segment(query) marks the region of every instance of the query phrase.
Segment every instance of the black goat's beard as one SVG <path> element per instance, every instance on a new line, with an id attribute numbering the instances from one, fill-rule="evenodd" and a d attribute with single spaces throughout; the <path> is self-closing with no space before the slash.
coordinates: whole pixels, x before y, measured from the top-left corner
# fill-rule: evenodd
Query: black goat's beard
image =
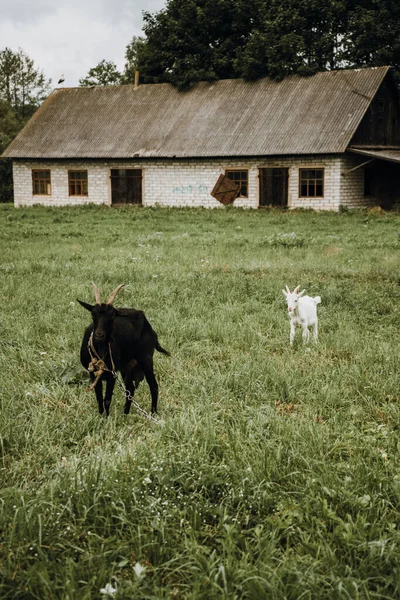
<path id="1" fill-rule="evenodd" d="M 93 338 L 93 345 L 96 352 L 99 356 L 100 358 L 105 359 L 108 353 L 109 346 L 109 342 L 108 338 L 106 338 L 102 340 L 96 339 L 94 335 Z"/>

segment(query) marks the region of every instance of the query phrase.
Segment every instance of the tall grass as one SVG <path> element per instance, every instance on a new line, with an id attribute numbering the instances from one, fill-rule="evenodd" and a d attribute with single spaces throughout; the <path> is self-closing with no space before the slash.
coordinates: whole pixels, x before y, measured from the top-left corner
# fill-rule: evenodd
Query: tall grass
<path id="1" fill-rule="evenodd" d="M 361 212 L 341 214 L 287 213 L 271 211 L 107 208 L 18 209 L 0 205 L 1 338 L 0 399 L 0 597 L 24 599 L 201 599 L 386 599 L 400 597 L 399 503 L 400 497 L 399 433 L 400 414 L 399 357 L 400 215 Z M 143 308 L 172 359 L 156 355 L 156 370 L 160 385 L 159 426 L 147 421 L 134 411 L 124 419 L 122 393 L 116 391 L 108 420 L 98 416 L 94 394 L 85 393 L 86 380 L 79 362 L 79 345 L 89 315 L 76 303 L 76 298 L 92 301 L 91 279 L 106 295 L 120 282 L 130 286 L 119 294 L 116 304 Z M 300 333 L 291 349 L 282 286 L 304 286 L 309 294 L 323 296 L 319 307 L 320 337 L 318 345 L 302 346 Z M 135 397 L 146 411 L 151 407 L 148 386 L 142 383 Z"/>

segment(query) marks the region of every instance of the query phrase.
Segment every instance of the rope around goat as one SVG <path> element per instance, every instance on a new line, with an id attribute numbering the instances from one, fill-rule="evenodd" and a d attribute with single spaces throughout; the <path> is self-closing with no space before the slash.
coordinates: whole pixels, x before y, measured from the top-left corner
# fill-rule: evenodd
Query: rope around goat
<path id="1" fill-rule="evenodd" d="M 108 343 L 108 348 L 112 369 L 108 368 L 104 360 L 100 357 L 95 348 L 93 342 L 93 333 L 92 331 L 88 343 L 88 349 L 91 359 L 87 369 L 89 373 L 94 373 L 95 379 L 92 384 L 85 389 L 85 391 L 93 391 L 105 371 L 111 373 L 124 392 L 126 400 L 130 401 L 136 410 L 143 416 L 161 427 L 162 423 L 156 419 L 150 414 L 141 408 L 123 382 L 122 377 L 118 376 L 112 356 L 111 347 Z"/>

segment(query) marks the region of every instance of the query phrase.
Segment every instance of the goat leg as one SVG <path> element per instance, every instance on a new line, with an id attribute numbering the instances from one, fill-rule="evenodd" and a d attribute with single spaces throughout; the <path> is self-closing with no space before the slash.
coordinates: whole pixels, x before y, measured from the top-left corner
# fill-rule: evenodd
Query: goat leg
<path id="1" fill-rule="evenodd" d="M 152 402 L 151 407 L 151 413 L 153 414 L 157 412 L 158 394 L 158 384 L 155 377 L 153 363 L 152 358 L 148 357 L 148 358 L 144 360 L 139 362 L 139 367 L 143 372 L 150 389 Z"/>
<path id="2" fill-rule="evenodd" d="M 104 411 L 103 394 L 101 376 L 101 374 L 96 376 L 93 372 L 90 372 L 90 378 L 92 382 L 92 385 L 87 389 L 94 389 L 95 392 L 98 405 L 99 413 L 103 414 Z"/>
<path id="3" fill-rule="evenodd" d="M 104 400 L 104 404 L 107 418 L 109 415 L 109 411 L 111 403 L 113 393 L 115 385 L 115 380 L 114 376 L 113 376 L 108 373 L 107 372 L 106 385 L 106 390 Z"/>
<path id="4" fill-rule="evenodd" d="M 290 320 L 290 345 L 293 345 L 293 341 L 295 336 L 295 326 L 293 320 Z"/>
<path id="5" fill-rule="evenodd" d="M 309 332 L 308 327 L 303 325 L 303 334 L 302 332 L 303 343 L 308 343 L 309 339 Z"/>
<path id="6" fill-rule="evenodd" d="M 124 408 L 124 414 L 127 415 L 129 414 L 132 402 L 136 387 L 138 387 L 140 380 L 143 379 L 143 375 L 137 365 L 138 364 L 135 358 L 128 363 L 127 368 L 120 372 L 122 376 L 124 382 L 125 390 L 125 394 L 126 400 Z"/>

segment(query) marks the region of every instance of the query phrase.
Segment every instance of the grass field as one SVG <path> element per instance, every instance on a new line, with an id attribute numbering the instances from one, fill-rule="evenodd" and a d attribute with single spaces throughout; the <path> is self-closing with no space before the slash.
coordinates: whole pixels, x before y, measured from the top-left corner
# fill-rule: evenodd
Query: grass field
<path id="1" fill-rule="evenodd" d="M 390 599 L 400 597 L 400 476 L 399 427 L 400 423 L 399 330 L 400 306 L 400 215 L 362 212 L 334 214 L 265 211 L 104 208 L 18 209 L 0 205 L 1 332 L 0 479 L 0 599 L 146 599 Z M 143 309 L 172 358 L 157 354 L 155 361 L 160 388 L 158 425 L 145 420 L 134 410 L 124 418 L 122 391 L 116 391 L 108 420 L 98 415 L 94 393 L 85 392 L 86 380 L 78 359 L 81 336 L 91 317 L 75 300 L 94 301 L 90 280 L 95 281 L 105 296 L 121 282 L 130 285 L 117 296 L 116 305 Z M 291 349 L 285 301 L 281 289 L 301 285 L 311 295 L 321 295 L 319 345 L 302 346 L 300 331 Z M 143 408 L 150 410 L 149 387 L 142 383 L 135 397 Z"/>

